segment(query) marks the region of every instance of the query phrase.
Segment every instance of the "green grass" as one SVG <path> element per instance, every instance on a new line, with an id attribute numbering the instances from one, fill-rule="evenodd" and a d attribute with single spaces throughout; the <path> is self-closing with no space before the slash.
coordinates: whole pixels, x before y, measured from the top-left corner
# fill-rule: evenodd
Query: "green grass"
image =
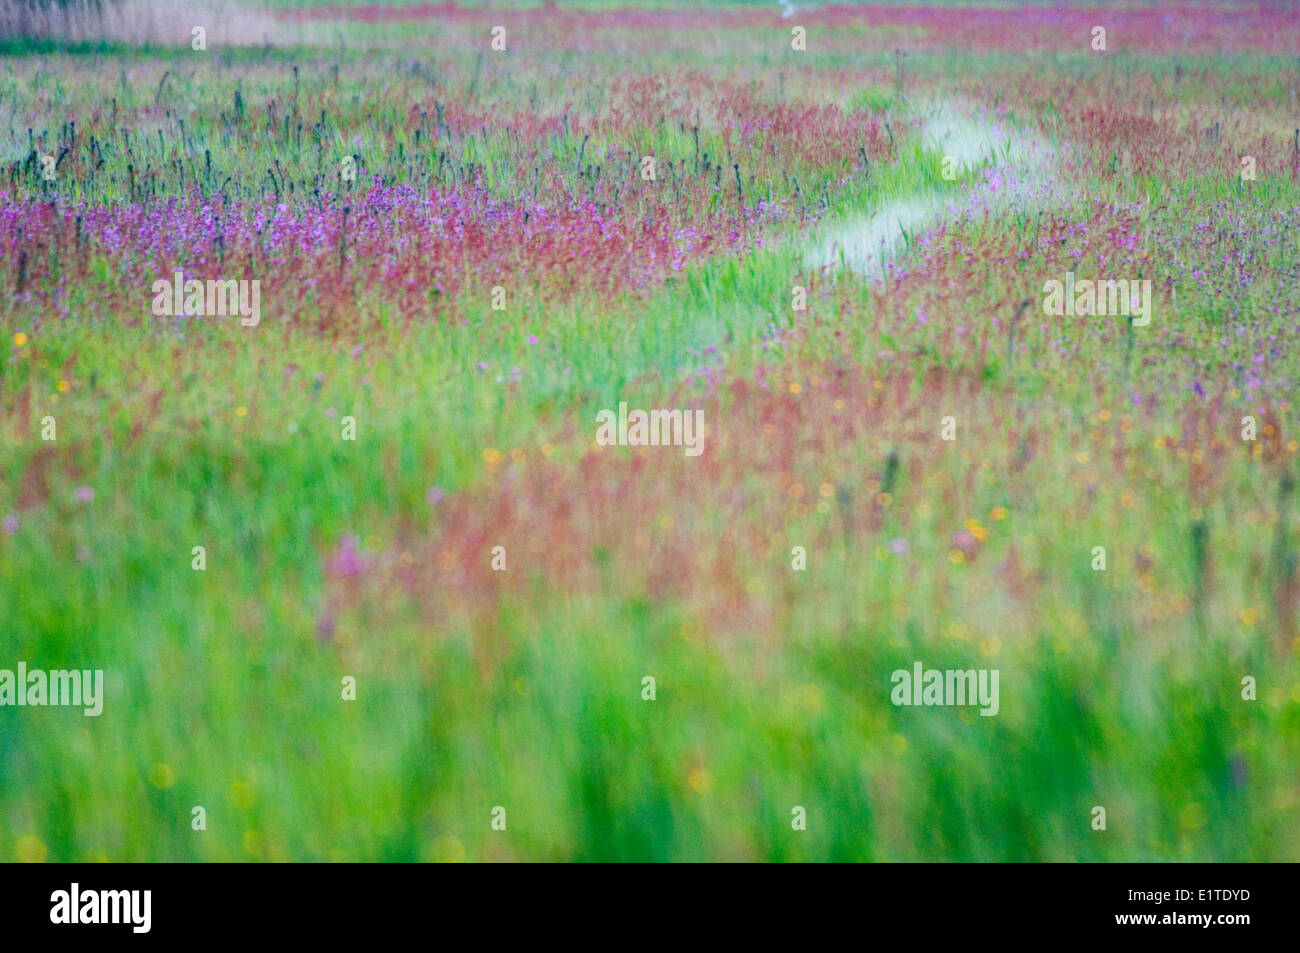
<path id="1" fill-rule="evenodd" d="M 1076 221 L 1091 221 L 1080 198 L 1146 203 L 1130 223 L 1151 245 L 1142 265 L 1181 284 L 1146 335 L 1042 317 L 1041 283 L 1071 267 L 1034 210 L 952 221 L 941 239 L 911 233 L 901 276 L 816 275 L 804 255 L 810 236 L 919 196 L 962 197 L 983 180 L 979 168 L 944 182 L 917 108 L 893 95 L 889 50 L 855 58 L 851 36 L 802 75 L 762 80 L 757 101 L 833 102 L 890 119 L 898 151 L 857 176 L 855 155 L 779 157 L 819 221 L 773 226 L 768 247 L 715 254 L 645 288 L 616 295 L 520 283 L 505 314 L 491 311 L 481 281 L 427 313 L 405 314 L 373 287 L 322 328 L 323 301 L 244 333 L 232 323 L 144 321 L 126 311 L 92 319 L 87 304 L 111 295 L 138 259 L 96 248 L 78 272 L 67 249 L 39 249 L 83 296 L 64 320 L 11 293 L 15 265 L 4 262 L 0 410 L 0 515 L 16 513 L 22 528 L 0 540 L 0 666 L 104 668 L 108 698 L 98 719 L 74 709 L 0 709 L 0 857 L 28 860 L 1296 860 L 1300 679 L 1294 626 L 1295 524 L 1284 481 L 1294 470 L 1293 346 L 1254 391 L 1240 367 L 1285 327 L 1243 324 L 1230 309 L 1264 320 L 1295 291 L 1296 239 L 1238 237 L 1252 280 L 1216 294 L 1187 277 L 1223 256 L 1193 241 L 1216 200 L 1239 201 L 1263 215 L 1300 206 L 1295 180 L 1271 166 L 1250 189 L 1169 149 L 1158 176 L 1109 169 L 1106 142 L 1076 139 L 1055 106 L 1081 75 L 1089 103 L 1113 98 L 1105 66 L 1081 59 L 1029 88 L 1029 70 L 994 52 L 908 62 L 926 96 L 964 102 L 981 83 L 1007 89 L 1012 127 L 1062 145 Z M 456 188 L 451 167 L 477 163 L 494 198 L 514 199 L 535 187 L 532 155 L 546 155 L 564 184 L 580 190 L 582 136 L 562 131 L 522 145 L 507 122 L 417 145 L 410 99 L 556 115 L 571 94 L 583 116 L 603 110 L 609 77 L 653 75 L 658 62 L 706 63 L 718 81 L 762 68 L 657 48 L 569 73 L 552 57 L 480 72 L 468 51 L 430 55 L 442 78 L 434 91 L 386 49 L 400 28 L 362 28 L 349 50 L 294 48 L 216 57 L 195 68 L 106 47 L 66 57 L 0 47 L 0 142 L 6 174 L 75 115 L 83 141 L 115 97 L 124 118 L 103 164 L 44 185 L 20 168 L 0 189 L 93 206 L 131 200 L 130 173 L 187 158 L 187 180 L 249 201 L 272 194 L 265 170 L 278 161 L 300 204 L 359 134 L 367 169 L 390 183 Z M 618 405 L 706 408 L 706 456 L 684 464 L 678 451 L 594 450 L 594 412 Z M 918 660 L 937 668 L 999 668 L 1001 712 L 891 706 L 889 674 Z M 650 110 L 584 147 L 694 165 L 694 135 Z M 361 581 L 332 578 L 326 566 L 345 534 L 357 534 L 374 567 Z M 1167 87 L 1168 102 L 1214 116 L 1221 83 Z M 1237 433 L 1244 414 L 1275 421 L 1280 435 L 1246 445 Z M 1285 84 L 1260 92 L 1262 123 L 1290 108 Z M 700 148 L 726 156 L 724 124 L 705 114 Z M 969 520 L 985 535 L 973 556 L 951 542 Z M 1223 72 L 1267 73 L 1263 56 L 1224 60 Z M 582 581 L 561 586 L 558 565 L 579 551 Z M 1007 323 L 1025 296 L 1036 302 L 1008 347 Z M 1143 82 L 1169 84 L 1170 60 L 1144 63 Z M 1075 268 L 1101 268 L 1095 227 Z M 486 573 L 491 546 L 509 550 L 507 573 Z M 800 203 L 776 175 L 754 189 Z M 293 121 L 294 65 L 300 66 L 301 138 Z M 809 287 L 808 312 L 790 310 L 792 285 Z M 622 207 L 633 221 L 658 208 L 646 198 Z M 938 439 L 946 414 L 958 417 L 958 442 Z M 791 547 L 808 548 L 808 572 L 791 571 Z M 1107 572 L 1089 567 L 1095 545 L 1108 547 Z M 57 418 L 58 441 L 40 439 L 44 415 Z M 232 128 L 237 88 L 251 122 Z M 1258 700 L 1242 700 L 1245 675 L 1259 679 Z M 508 809 L 505 833 L 489 826 L 496 805 Z M 793 807 L 807 808 L 807 831 L 791 829 Z M 357 440 L 341 440 L 342 417 L 356 418 Z M 1090 827 L 1095 805 L 1107 808 L 1107 830 Z M 193 807 L 206 808 L 207 830 L 191 830 Z M 357 678 L 356 701 L 341 698 L 343 677 Z M 1192 395 L 1187 360 L 1210 396 Z M 180 193 L 164 174 L 156 201 Z"/>

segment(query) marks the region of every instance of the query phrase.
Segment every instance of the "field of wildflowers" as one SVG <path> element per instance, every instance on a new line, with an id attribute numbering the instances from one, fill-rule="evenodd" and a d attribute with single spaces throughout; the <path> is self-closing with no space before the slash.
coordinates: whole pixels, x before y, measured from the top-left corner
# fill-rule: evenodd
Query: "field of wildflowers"
<path id="1" fill-rule="evenodd" d="M 0 860 L 1300 860 L 1300 427 L 1300 68 L 1296 11 L 1278 4 L 944 5 L 526 5 L 281 2 L 201 8 L 128 0 L 111 31 L 0 38 L 0 669 L 103 669 L 103 709 L 0 706 Z M 628 406 L 699 410 L 704 451 L 598 443 L 597 413 Z M 897 704 L 891 674 L 925 668 L 999 671 L 999 711 Z M 1149 324 L 1121 312 L 1046 314 L 1044 284 L 1067 278 L 1149 284 Z M 178 271 L 184 282 L 258 282 L 258 320 L 155 305 Z"/>

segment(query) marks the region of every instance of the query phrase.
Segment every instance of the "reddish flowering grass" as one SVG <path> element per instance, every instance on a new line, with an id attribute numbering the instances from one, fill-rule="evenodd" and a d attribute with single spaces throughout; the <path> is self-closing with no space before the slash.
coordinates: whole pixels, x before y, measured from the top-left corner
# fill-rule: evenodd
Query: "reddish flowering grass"
<path id="1" fill-rule="evenodd" d="M 587 50 L 599 50 L 628 36 L 684 34 L 707 35 L 721 31 L 778 30 L 787 35 L 792 24 L 823 31 L 816 39 L 835 48 L 877 49 L 943 50 L 952 47 L 983 52 L 1068 51 L 1090 52 L 1091 29 L 1098 24 L 1108 28 L 1108 52 L 1153 53 L 1211 53 L 1241 51 L 1287 54 L 1296 25 L 1295 13 L 1284 4 L 1246 3 L 1132 5 L 1097 12 L 1069 4 L 1021 7 L 906 5 L 835 5 L 799 10 L 794 19 L 784 19 L 778 6 L 749 9 L 579 9 L 544 6 L 514 11 L 444 4 L 329 6 L 279 11 L 276 15 L 288 21 L 432 22 L 443 28 L 486 33 L 489 25 L 504 24 L 512 30 L 509 48 L 524 53 L 556 48 L 571 49 L 576 37 Z"/>
<path id="2" fill-rule="evenodd" d="M 1057 609 L 1069 584 L 1053 566 L 1079 542 L 1058 536 L 1058 526 L 1087 527 L 1100 539 L 1126 538 L 1116 527 L 1181 498 L 1223 520 L 1215 502 L 1227 496 L 1250 502 L 1262 523 L 1277 516 L 1275 489 L 1291 465 L 1276 404 L 1258 407 L 1261 435 L 1257 449 L 1234 438 L 1241 413 L 1226 394 L 1180 407 L 1161 439 L 1148 439 L 1167 413 L 1153 404 L 1100 410 L 1087 420 L 1053 414 L 972 372 L 898 369 L 873 375 L 833 363 L 797 369 L 798 378 L 737 380 L 710 395 L 682 389 L 663 398 L 663 405 L 703 409 L 706 453 L 689 459 L 677 448 L 600 448 L 590 443 L 595 424 L 575 420 L 549 438 L 561 451 L 552 457 L 531 448 L 488 456 L 481 484 L 437 502 L 430 527 L 407 526 L 366 577 L 335 573 L 327 589 L 328 614 L 364 617 L 368 607 L 413 603 L 426 623 L 440 631 L 489 629 L 505 605 L 534 605 L 597 597 L 616 581 L 619 592 L 680 611 L 685 623 L 719 640 L 741 638 L 776 647 L 792 617 L 818 601 L 869 593 L 885 574 L 894 603 L 862 606 L 863 618 L 929 604 L 950 609 L 971 584 L 1001 593 L 1008 611 L 1023 623 Z M 1191 607 L 1181 571 L 1167 563 L 1150 578 L 1123 575 L 1112 596 L 1147 621 L 1173 623 Z M 1218 569 L 1217 581 L 1197 598 L 1228 603 L 1255 584 L 1246 559 Z M 1294 579 L 1274 590 L 1282 634 L 1295 637 Z M 1065 480 L 1075 491 L 1048 510 L 1039 507 L 1042 488 Z M 817 564 L 806 575 L 790 572 L 793 546 L 803 546 Z M 862 583 L 833 598 L 818 579 L 843 579 L 846 570 Z M 940 440 L 940 420 L 954 413 L 962 430 L 959 444 Z M 493 572 L 488 553 L 497 544 L 508 550 L 508 572 Z M 1138 552 L 1113 553 L 1120 569 L 1142 561 Z M 1251 558 L 1268 562 L 1266 535 Z M 1163 594 L 1153 602 L 1138 594 L 1158 584 Z M 1001 525 L 1009 512 L 1019 543 Z"/>
<path id="3" fill-rule="evenodd" d="M 0 170 L 0 302 L 6 310 L 0 410 L 0 595 L 15 648 L 116 658 L 151 690 L 128 726 L 149 745 L 92 767 L 73 802 L 66 770 L 32 772 L 32 786 L 0 803 L 0 840 L 25 839 L 42 803 L 77 803 L 88 823 L 39 827 L 53 857 L 256 857 L 240 825 L 217 825 L 200 846 L 146 791 L 132 766 L 167 756 L 185 790 L 226 790 L 232 765 L 278 796 L 258 803 L 267 856 L 761 857 L 1007 859 L 1277 859 L 1296 842 L 1294 719 L 1288 715 L 1300 594 L 1294 538 L 1300 205 L 1288 12 L 1269 6 L 1065 8 L 834 7 L 785 18 L 765 9 L 496 11 L 465 6 L 284 12 L 284 29 L 314 40 L 343 28 L 349 45 L 175 56 L 13 58 L 13 128 Z M 918 661 L 1002 670 L 1006 703 L 998 719 L 893 707 L 888 672 Z M 866 216 L 886 220 L 913 200 L 936 213 L 906 231 L 900 258 L 871 275 L 809 265 L 802 247 Z M 154 279 L 187 276 L 262 281 L 262 328 L 152 316 Z M 704 449 L 595 447 L 595 410 L 620 402 L 703 411 Z M 1152 281 L 1152 322 L 1042 313 L 1043 284 L 1078 276 Z M 1009 153 L 949 182 L 924 132 L 939 109 L 972 139 L 1005 124 Z M 42 720 L 22 724 L 19 746 L 58 766 L 77 760 L 64 731 Z M 1142 805 L 1105 840 L 1087 829 L 1079 804 Z M 200 734 L 161 756 L 152 726 L 165 708 Z M 795 790 L 817 820 L 792 849 L 782 817 Z M 508 843 L 470 816 L 496 802 L 512 804 Z M 334 689 L 341 674 L 356 674 L 363 702 L 339 706 Z M 1239 704 L 1235 681 L 1260 671 L 1260 704 Z M 636 691 L 644 671 L 661 677 L 662 700 L 645 706 Z M 487 51 L 489 25 L 508 25 L 509 53 Z M 227 721 L 211 721 L 215 686 L 231 687 Z M 788 48 L 792 24 L 808 26 L 808 52 Z M 195 657 L 212 664 L 202 692 L 189 679 Z M 1092 25 L 1107 26 L 1107 52 L 1088 50 Z M 113 833 L 121 816 L 138 818 L 130 843 Z M 210 547 L 204 574 L 189 563 L 194 544 Z M 57 443 L 40 438 L 45 416 L 58 417 Z M 1244 155 L 1257 159 L 1258 181 L 1239 178 Z M 509 307 L 488 310 L 498 283 Z"/>
<path id="4" fill-rule="evenodd" d="M 8 190 L 0 190 L 0 258 L 9 263 L 15 301 L 35 327 L 54 316 L 148 315 L 151 282 L 182 268 L 187 277 L 261 279 L 267 314 L 297 321 L 311 303 L 325 326 L 340 319 L 360 296 L 397 307 L 409 318 L 453 314 L 464 290 L 482 297 L 495 284 L 560 303 L 576 293 L 639 292 L 694 261 L 748 252 L 817 217 L 830 197 L 825 185 L 895 156 L 895 131 L 869 111 L 797 102 L 769 103 L 742 85 L 695 72 L 673 87 L 653 78 L 620 76 L 598 112 L 539 113 L 488 105 L 485 98 L 451 102 L 425 91 L 400 114 L 386 104 L 339 116 L 321 86 L 315 136 L 334 135 L 356 146 L 356 184 L 320 172 L 320 155 L 293 148 L 311 112 L 285 106 L 278 93 L 222 116 L 220 150 L 274 151 L 274 165 L 263 175 L 225 175 L 225 162 L 193 148 L 194 133 L 172 114 L 140 106 L 129 116 L 97 109 L 61 147 L 41 140 L 26 162 L 11 165 Z M 123 191 L 132 201 L 87 202 L 42 186 L 33 156 L 58 147 L 60 181 L 84 181 Z M 156 137 L 121 135 L 124 146 L 114 145 L 116 124 L 158 125 Z M 643 154 L 657 158 L 654 181 L 642 178 Z"/>

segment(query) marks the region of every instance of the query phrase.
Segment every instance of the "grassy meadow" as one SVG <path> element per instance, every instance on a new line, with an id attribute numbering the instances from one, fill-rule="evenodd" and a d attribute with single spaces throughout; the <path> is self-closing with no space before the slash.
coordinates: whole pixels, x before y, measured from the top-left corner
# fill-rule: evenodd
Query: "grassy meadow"
<path id="1" fill-rule="evenodd" d="M 0 668 L 103 669 L 104 709 L 0 706 L 0 859 L 25 861 L 938 860 L 981 861 L 1300 860 L 1300 427 L 1300 70 L 1293 13 L 1272 5 L 948 6 L 633 5 L 320 4 L 299 0 L 215 14 L 195 50 L 204 15 L 156 3 L 158 30 L 0 41 Z M 1000 671 L 1000 710 L 893 705 L 891 672 L 926 668 Z M 619 406 L 700 410 L 704 448 L 599 446 L 596 413 Z M 1044 314 L 1044 284 L 1067 276 L 1151 282 L 1151 317 Z M 261 318 L 156 314 L 154 285 L 184 278 L 259 281 Z"/>

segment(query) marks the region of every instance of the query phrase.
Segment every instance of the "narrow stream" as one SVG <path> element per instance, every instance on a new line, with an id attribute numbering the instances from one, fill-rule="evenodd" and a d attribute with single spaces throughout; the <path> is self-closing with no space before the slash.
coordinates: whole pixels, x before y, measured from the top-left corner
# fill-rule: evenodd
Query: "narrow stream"
<path id="1" fill-rule="evenodd" d="M 805 261 L 810 267 L 838 269 L 841 265 L 861 274 L 880 274 L 886 262 L 897 258 L 905 243 L 904 232 L 915 237 L 943 222 L 957 220 L 964 214 L 1011 205 L 1018 208 L 1042 207 L 1057 190 L 1051 151 L 1043 142 L 1025 136 L 1007 125 L 997 123 L 949 108 L 934 109 L 922 128 L 922 139 L 927 159 L 941 164 L 946 156 L 954 160 L 958 177 L 968 180 L 960 192 L 942 193 L 926 189 L 898 199 L 866 215 L 831 222 L 812 241 Z"/>

